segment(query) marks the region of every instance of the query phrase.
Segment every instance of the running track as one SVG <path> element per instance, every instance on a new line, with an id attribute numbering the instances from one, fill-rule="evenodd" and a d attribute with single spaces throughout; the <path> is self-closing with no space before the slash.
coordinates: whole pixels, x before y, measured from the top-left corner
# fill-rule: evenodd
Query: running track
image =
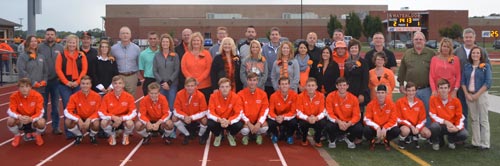
<path id="1" fill-rule="evenodd" d="M 230 147 L 227 140 L 223 140 L 220 147 L 216 147 L 212 146 L 213 140 L 212 134 L 208 145 L 199 145 L 197 139 L 191 141 L 189 145 L 181 145 L 182 136 L 180 136 L 170 145 L 164 145 L 160 137 L 153 137 L 152 142 L 148 145 L 141 145 L 141 138 L 136 134 L 129 139 L 131 143 L 127 146 L 120 145 L 120 138 L 117 139 L 118 144 L 110 147 L 105 139 L 98 139 L 99 145 L 90 145 L 88 137 L 84 137 L 83 143 L 77 146 L 72 145 L 73 140 L 66 140 L 62 134 L 58 136 L 51 134 L 51 125 L 47 125 L 47 131 L 44 137 L 45 144 L 41 147 L 36 146 L 33 142 L 26 142 L 22 141 L 19 147 L 15 148 L 10 145 L 12 135 L 6 127 L 6 111 L 8 108 L 9 96 L 18 89 L 15 85 L 5 85 L 0 88 L 0 160 L 4 163 L 18 165 L 66 165 L 71 164 L 72 166 L 87 165 L 204 165 L 236 165 L 240 166 L 255 165 L 263 166 L 286 165 L 310 165 L 319 166 L 327 164 L 316 149 L 310 146 L 302 147 L 297 140 L 295 145 L 288 145 L 282 142 L 274 145 L 266 136 L 263 145 L 257 145 L 251 141 L 248 146 L 243 146 L 240 141 L 241 136 L 238 136 L 238 147 Z M 135 96 L 142 96 L 142 92 L 138 92 Z M 51 124 L 51 118 L 46 121 Z M 61 118 L 60 127 L 63 124 Z M 137 103 L 142 99 L 138 98 Z M 62 113 L 62 109 L 58 110 Z"/>

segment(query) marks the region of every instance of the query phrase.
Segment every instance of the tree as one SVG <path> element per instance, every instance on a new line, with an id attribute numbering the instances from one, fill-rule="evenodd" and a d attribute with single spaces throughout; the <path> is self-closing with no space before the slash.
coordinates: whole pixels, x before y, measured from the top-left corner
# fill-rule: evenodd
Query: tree
<path id="1" fill-rule="evenodd" d="M 341 22 L 337 20 L 337 16 L 331 15 L 330 14 L 330 19 L 327 25 L 328 35 L 329 33 L 330 37 L 332 37 L 335 29 L 340 29 L 338 28 L 342 29 L 343 28 Z"/>
<path id="2" fill-rule="evenodd" d="M 443 37 L 447 37 L 452 39 L 456 39 L 461 37 L 463 28 L 459 25 L 458 24 L 453 24 L 451 27 L 447 27 L 439 29 L 439 34 Z"/>
<path id="3" fill-rule="evenodd" d="M 361 37 L 362 29 L 362 25 L 361 21 L 359 17 L 356 13 L 352 12 L 351 12 L 346 20 L 346 35 L 351 36 L 354 38 L 358 39 Z"/>
<path id="4" fill-rule="evenodd" d="M 378 17 L 373 17 L 369 15 L 365 17 L 365 18 L 363 21 L 363 35 L 368 38 L 372 37 L 376 32 L 382 32 L 383 30 L 383 25 L 381 19 Z"/>

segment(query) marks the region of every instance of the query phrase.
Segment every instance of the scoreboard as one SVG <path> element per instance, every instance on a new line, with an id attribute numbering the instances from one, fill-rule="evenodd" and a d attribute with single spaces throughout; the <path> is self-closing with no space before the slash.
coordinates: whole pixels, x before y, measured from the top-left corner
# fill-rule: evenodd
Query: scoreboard
<path id="1" fill-rule="evenodd" d="M 388 31 L 394 32 L 413 31 L 420 31 L 422 23 L 421 22 L 421 17 L 419 13 L 388 13 Z"/>

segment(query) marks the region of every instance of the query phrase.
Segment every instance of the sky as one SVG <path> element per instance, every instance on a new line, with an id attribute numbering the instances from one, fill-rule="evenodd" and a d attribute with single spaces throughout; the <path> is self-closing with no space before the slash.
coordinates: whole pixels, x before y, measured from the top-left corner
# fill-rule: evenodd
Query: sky
<path id="1" fill-rule="evenodd" d="M 85 0 L 42 0 L 42 14 L 36 16 L 36 29 L 45 29 L 49 27 L 53 27 L 58 30 L 75 32 L 81 30 L 86 30 L 96 28 L 102 28 L 102 21 L 101 16 L 105 16 L 105 8 L 106 4 L 301 4 L 301 0 L 230 0 L 230 3 L 226 0 L 184 0 L 180 1 L 176 0 Z M 389 10 L 398 10 L 403 7 L 409 7 L 410 10 L 469 10 L 469 17 L 476 16 L 486 16 L 492 13 L 500 13 L 500 0 L 302 0 L 303 4 L 349 4 L 372 5 L 388 5 Z M 6 19 L 13 22 L 20 23 L 20 18 L 22 18 L 23 31 L 27 29 L 27 0 L 0 0 L 2 7 L 0 11 L 0 18 Z"/>

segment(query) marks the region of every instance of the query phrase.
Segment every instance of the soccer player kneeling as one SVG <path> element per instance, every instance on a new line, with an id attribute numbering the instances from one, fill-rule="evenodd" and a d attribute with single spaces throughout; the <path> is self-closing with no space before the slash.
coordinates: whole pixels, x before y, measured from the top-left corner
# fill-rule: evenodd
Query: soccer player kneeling
<path id="1" fill-rule="evenodd" d="M 82 133 L 86 133 L 90 129 L 90 142 L 93 144 L 97 144 L 97 140 L 95 136 L 99 130 L 99 121 L 98 110 L 100 106 L 101 100 L 101 96 L 97 93 L 91 90 L 92 85 L 91 82 L 91 78 L 88 76 L 83 76 L 80 82 L 80 86 L 81 90 L 72 95 L 69 100 L 67 107 L 64 111 L 64 114 L 66 118 L 65 122 L 68 130 L 76 136 L 74 144 L 80 144 L 83 137 Z"/>
<path id="2" fill-rule="evenodd" d="M 435 150 L 439 150 L 440 146 L 444 146 L 444 135 L 447 135 L 448 142 L 448 146 L 451 150 L 456 148 L 455 142 L 464 141 L 467 139 L 468 133 L 464 128 L 464 120 L 465 118 L 462 113 L 462 109 L 461 104 L 458 98 L 452 98 L 450 94 L 450 86 L 449 82 L 445 79 L 440 79 L 437 84 L 439 96 L 431 96 L 429 104 L 430 105 L 430 109 L 429 113 L 431 118 L 433 121 L 429 128 L 432 133 L 431 137 L 432 147 Z"/>
<path id="3" fill-rule="evenodd" d="M 252 72 L 247 75 L 247 87 L 242 90 L 238 93 L 242 101 L 242 107 L 243 111 L 242 118 L 244 122 L 244 126 L 241 130 L 242 135 L 244 136 L 242 142 L 245 143 L 246 136 L 250 134 L 256 136 L 256 143 L 261 145 L 262 141 L 262 134 L 266 133 L 269 127 L 266 121 L 268 115 L 269 109 L 269 102 L 265 91 L 257 87 L 258 82 L 258 75 Z"/>
<path id="4" fill-rule="evenodd" d="M 43 99 L 42 95 L 35 91 L 31 89 L 31 80 L 27 78 L 23 78 L 18 81 L 18 91 L 13 93 L 10 97 L 9 110 L 8 108 L 7 112 L 9 116 L 7 119 L 7 126 L 10 131 L 14 134 L 14 138 L 11 144 L 13 147 L 17 147 L 19 145 L 21 138 L 20 129 L 24 131 L 25 134 L 34 135 L 37 145 L 39 146 L 43 145 L 44 142 L 41 134 L 45 131 L 46 127 L 45 120 L 42 116 L 44 111 L 43 106 Z M 36 128 L 36 134 L 32 134 L 34 128 Z"/>
<path id="5" fill-rule="evenodd" d="M 143 140 L 142 144 L 148 144 L 150 141 L 152 136 L 151 132 L 155 132 L 162 128 L 163 132 L 162 139 L 163 137 L 165 144 L 170 144 L 171 142 L 169 135 L 173 132 L 173 123 L 170 119 L 171 115 L 168 102 L 165 96 L 160 94 L 160 85 L 155 82 L 148 85 L 148 94 L 144 97 L 140 103 L 139 111 L 138 116 L 140 120 L 136 122 L 135 128 L 136 126 L 137 133 L 143 136 Z"/>
<path id="6" fill-rule="evenodd" d="M 366 126 L 365 127 L 363 133 L 365 137 L 370 143 L 369 149 L 372 151 L 374 150 L 376 142 L 383 142 L 387 151 L 391 150 L 390 149 L 390 141 L 399 136 L 400 130 L 398 126 L 397 128 L 398 113 L 394 104 L 391 99 L 387 98 L 387 87 L 382 84 L 376 87 L 376 99 L 373 99 L 367 106 L 365 115 L 364 120 Z"/>
<path id="7" fill-rule="evenodd" d="M 327 129 L 329 137 L 329 148 L 336 148 L 336 139 L 343 134 L 347 134 L 346 139 L 344 139 L 347 144 L 349 149 L 354 149 L 356 146 L 354 142 L 355 138 L 361 139 L 363 130 L 361 123 L 359 123 L 361 114 L 360 111 L 358 99 L 357 97 L 347 91 L 349 86 L 346 79 L 340 76 L 336 81 L 336 87 L 338 90 L 331 93 L 327 96 L 326 101 L 326 105 L 328 120 L 330 121 L 327 125 Z"/>
<path id="8" fill-rule="evenodd" d="M 417 149 L 421 147 L 418 142 L 418 137 L 419 135 L 424 138 L 430 138 L 431 134 L 430 130 L 425 126 L 426 120 L 426 113 L 425 108 L 423 103 L 420 99 L 416 98 L 416 85 L 409 81 L 405 87 L 406 92 L 406 96 L 401 98 L 396 101 L 396 107 L 399 112 L 400 117 L 400 130 L 401 130 L 399 143 L 398 144 L 399 148 L 405 149 L 406 144 L 412 143 Z"/>
<path id="9" fill-rule="evenodd" d="M 236 146 L 236 142 L 234 136 L 243 128 L 243 123 L 240 121 L 242 109 L 241 108 L 241 101 L 239 96 L 235 92 L 231 91 L 231 83 L 229 79 L 225 78 L 221 78 L 218 83 L 219 87 L 219 90 L 213 93 L 210 97 L 209 103 L 208 118 L 208 126 L 209 130 L 213 132 L 215 136 L 215 139 L 213 145 L 216 147 L 220 146 L 220 144 L 222 137 L 222 133 L 224 129 L 228 131 L 227 139 L 228 139 L 230 146 Z"/>
<path id="10" fill-rule="evenodd" d="M 298 97 L 297 102 L 297 116 L 299 120 L 299 127 L 302 133 L 302 145 L 306 147 L 309 143 L 306 138 L 307 138 L 308 129 L 313 128 L 315 132 L 314 136 L 315 146 L 318 147 L 323 147 L 320 139 L 322 135 L 323 130 L 326 125 L 325 112 L 325 103 L 324 94 L 318 91 L 317 90 L 318 86 L 315 78 L 311 77 L 306 81 L 306 91 L 302 92 Z"/>
<path id="11" fill-rule="evenodd" d="M 294 91 L 290 89 L 290 81 L 288 77 L 281 77 L 279 80 L 279 90 L 272 94 L 270 98 L 270 106 L 269 115 L 267 121 L 269 125 L 270 130 L 272 134 L 272 140 L 274 144 L 278 142 L 278 130 L 280 127 L 284 129 L 279 131 L 285 131 L 280 134 L 287 138 L 287 144 L 294 144 L 293 135 L 297 126 L 297 121 L 295 117 L 297 112 L 296 106 L 297 102 L 298 94 Z"/>
<path id="12" fill-rule="evenodd" d="M 115 130 L 120 129 L 124 129 L 122 141 L 123 145 L 129 145 L 129 134 L 133 133 L 134 125 L 133 119 L 137 116 L 134 98 L 131 94 L 124 91 L 124 81 L 122 76 L 118 75 L 113 77 L 112 82 L 113 87 L 114 87 L 113 91 L 106 94 L 103 99 L 98 113 L 101 119 L 101 126 L 106 133 L 110 136 L 108 140 L 110 145 L 116 145 L 116 134 Z"/>

